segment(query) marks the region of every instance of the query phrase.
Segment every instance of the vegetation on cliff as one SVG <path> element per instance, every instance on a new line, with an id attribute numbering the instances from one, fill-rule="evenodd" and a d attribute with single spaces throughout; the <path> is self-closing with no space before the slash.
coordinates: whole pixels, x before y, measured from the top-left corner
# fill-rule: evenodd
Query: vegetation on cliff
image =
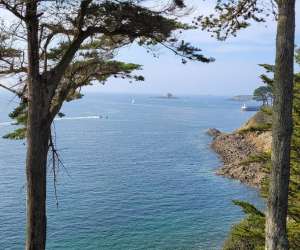
<path id="1" fill-rule="evenodd" d="M 288 217 L 287 224 L 290 249 L 293 250 L 300 249 L 300 149 L 300 73 L 295 75 L 293 110 L 293 125 L 294 127 L 292 140 L 291 163 L 291 178 L 289 186 L 289 198 Z M 234 203 L 242 208 L 246 215 L 246 217 L 239 223 L 233 226 L 229 236 L 224 245 L 224 250 L 235 250 L 239 249 L 252 250 L 257 250 L 264 249 L 265 245 L 265 214 L 260 211 L 250 204 L 243 202 L 235 202 Z M 249 158 L 249 162 L 255 160 L 259 162 L 263 162 L 266 171 L 270 171 L 271 161 L 271 155 L 269 154 L 262 158 Z M 269 180 L 266 178 L 263 183 L 261 190 L 262 196 L 267 197 Z M 297 63 L 300 64 L 300 51 L 298 51 L 296 58 Z"/>
<path id="2" fill-rule="evenodd" d="M 270 185 L 268 197 L 267 215 L 266 222 L 266 249 L 271 250 L 289 250 L 289 245 L 287 231 L 288 202 L 289 190 L 292 130 L 293 91 L 294 75 L 295 23 L 295 0 L 268 1 L 250 0 L 217 0 L 215 7 L 215 12 L 208 16 L 199 18 L 203 28 L 211 33 L 221 40 L 225 40 L 231 35 L 236 36 L 238 31 L 246 28 L 251 25 L 251 21 L 264 22 L 272 13 L 276 17 L 273 19 L 277 21 L 276 50 L 274 73 L 274 82 L 272 88 L 274 95 L 272 122 L 272 167 L 270 173 Z"/>
<path id="3" fill-rule="evenodd" d="M 268 112 L 264 111 L 268 109 L 266 108 L 265 108 L 260 111 L 257 112 L 252 118 L 248 120 L 246 124 L 241 127 L 238 131 L 241 135 L 242 134 L 249 132 L 257 132 L 270 131 L 271 129 L 272 117 Z"/>
<path id="4" fill-rule="evenodd" d="M 231 178 L 240 180 L 241 182 L 254 187 L 261 187 L 262 181 L 266 176 L 267 174 L 264 168 L 264 164 L 265 158 L 269 159 L 271 148 L 271 142 L 272 138 L 271 133 L 271 125 L 272 117 L 269 112 L 259 111 L 240 128 L 232 133 L 226 134 L 228 133 L 215 132 L 213 128 L 207 132 L 214 137 L 212 148 L 220 155 L 223 162 L 223 166 L 217 170 L 217 174 Z"/>

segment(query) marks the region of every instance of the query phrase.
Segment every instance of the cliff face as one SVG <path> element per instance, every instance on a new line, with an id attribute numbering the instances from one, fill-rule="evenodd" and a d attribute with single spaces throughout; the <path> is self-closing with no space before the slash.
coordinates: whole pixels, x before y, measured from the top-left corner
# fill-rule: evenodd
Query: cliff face
<path id="1" fill-rule="evenodd" d="M 248 160 L 252 157 L 266 153 L 271 151 L 271 132 L 266 129 L 270 119 L 269 115 L 260 111 L 254 116 L 248 122 L 239 129 L 232 133 L 228 134 L 220 133 L 214 137 L 211 147 L 220 155 L 223 162 L 223 166 L 217 170 L 217 174 L 231 178 L 240 180 L 243 183 L 256 187 L 260 187 L 262 181 L 266 175 L 263 169 L 262 163 L 252 162 Z"/>

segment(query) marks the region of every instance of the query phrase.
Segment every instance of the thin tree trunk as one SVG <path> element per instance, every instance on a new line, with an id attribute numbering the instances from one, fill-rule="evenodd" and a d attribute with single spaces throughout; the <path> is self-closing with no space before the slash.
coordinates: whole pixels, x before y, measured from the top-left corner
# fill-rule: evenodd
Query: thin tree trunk
<path id="1" fill-rule="evenodd" d="M 279 13 L 278 20 L 276 46 L 275 80 L 274 85 L 273 120 L 272 163 L 268 201 L 268 206 L 266 226 L 266 250 L 285 250 L 289 249 L 286 225 L 287 221 L 288 197 L 290 170 L 290 153 L 292 129 L 292 121 L 293 73 L 294 51 L 295 21 L 295 0 L 278 0 L 278 9 Z"/>
<path id="2" fill-rule="evenodd" d="M 26 165 L 27 187 L 27 211 L 26 242 L 26 250 L 44 250 L 46 243 L 46 174 L 48 146 L 50 133 L 50 124 L 48 114 L 47 93 L 46 82 L 42 80 L 39 71 L 39 59 L 38 34 L 39 26 L 37 10 L 37 1 L 26 1 L 26 22 L 28 46 L 28 110 L 27 133 L 27 154 Z"/>

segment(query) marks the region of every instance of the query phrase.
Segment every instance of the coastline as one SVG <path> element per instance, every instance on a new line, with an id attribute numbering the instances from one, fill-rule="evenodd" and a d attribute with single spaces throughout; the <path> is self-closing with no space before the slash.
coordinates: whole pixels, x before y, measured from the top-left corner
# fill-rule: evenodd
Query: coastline
<path id="1" fill-rule="evenodd" d="M 262 181 L 267 175 L 264 169 L 263 163 L 250 159 L 269 152 L 271 148 L 271 131 L 258 131 L 254 129 L 254 123 L 256 127 L 258 122 L 266 124 L 267 114 L 262 114 L 262 112 L 258 112 L 239 129 L 230 133 L 223 133 L 216 129 L 209 129 L 208 134 L 212 136 L 213 140 L 210 147 L 218 154 L 223 164 L 217 169 L 216 174 L 225 177 L 238 180 L 242 183 L 257 188 L 261 188 Z M 261 120 L 262 115 L 263 119 Z"/>

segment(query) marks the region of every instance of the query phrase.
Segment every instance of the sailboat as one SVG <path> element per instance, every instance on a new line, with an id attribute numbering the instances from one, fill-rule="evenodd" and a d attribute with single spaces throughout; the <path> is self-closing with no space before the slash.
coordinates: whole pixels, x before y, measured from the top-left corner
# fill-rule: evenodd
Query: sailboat
<path id="1" fill-rule="evenodd" d="M 132 97 L 131 104 L 135 104 L 135 99 L 133 98 Z"/>

